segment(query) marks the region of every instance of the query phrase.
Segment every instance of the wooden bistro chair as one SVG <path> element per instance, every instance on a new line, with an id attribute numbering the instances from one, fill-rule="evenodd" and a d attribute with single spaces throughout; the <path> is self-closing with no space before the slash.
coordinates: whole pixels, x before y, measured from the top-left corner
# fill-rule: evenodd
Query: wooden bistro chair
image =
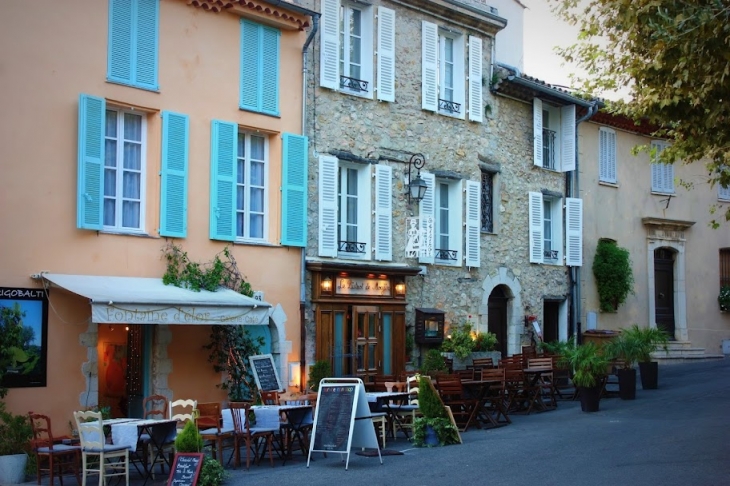
<path id="1" fill-rule="evenodd" d="M 553 371 L 553 361 L 552 357 L 544 357 L 542 358 L 532 358 L 528 359 L 528 368 L 550 370 L 541 373 L 533 391 L 534 395 L 538 397 L 543 408 L 557 408 L 555 382 Z"/>
<path id="2" fill-rule="evenodd" d="M 264 405 L 280 405 L 280 396 L 278 391 L 260 391 L 261 403 Z"/>
<path id="3" fill-rule="evenodd" d="M 222 428 L 221 423 L 222 419 L 220 403 L 214 402 L 208 403 L 197 403 L 197 409 L 198 413 L 197 424 L 199 431 L 203 439 L 212 449 L 212 457 L 217 460 L 222 464 L 224 463 L 223 454 L 223 450 L 226 445 L 232 448 L 234 445 L 235 428 L 231 427 Z"/>
<path id="4" fill-rule="evenodd" d="M 195 419 L 197 405 L 197 401 L 192 399 L 180 399 L 169 402 L 169 418 L 178 422 L 178 428 L 182 427 L 189 421 L 194 421 Z"/>
<path id="5" fill-rule="evenodd" d="M 449 380 L 439 379 L 436 383 L 436 388 L 445 406 L 450 406 L 456 422 L 461 431 L 466 431 L 471 424 L 477 404 L 477 399 L 465 396 L 461 382 L 461 379 L 447 379 Z"/>
<path id="6" fill-rule="evenodd" d="M 129 486 L 129 447 L 125 445 L 116 445 L 106 444 L 101 412 L 85 411 L 76 411 L 74 416 L 81 443 L 82 465 L 83 478 L 81 486 L 86 486 L 88 473 L 100 474 L 99 485 L 107 484 L 110 477 L 125 477 L 126 486 Z"/>
<path id="7" fill-rule="evenodd" d="M 250 402 L 230 402 L 229 405 L 233 419 L 234 429 L 234 454 L 235 460 L 234 464 L 237 469 L 240 465 L 240 456 L 241 446 L 245 447 L 246 451 L 246 470 L 250 468 L 251 452 L 254 451 L 254 460 L 259 464 L 262 454 L 258 455 L 258 441 L 263 438 L 270 459 L 270 463 L 272 467 L 274 466 L 273 459 L 273 443 L 275 434 L 279 432 L 279 427 L 251 427 L 249 418 L 252 411 Z"/>
<path id="8" fill-rule="evenodd" d="M 151 395 L 143 399 L 143 419 L 167 419 L 169 410 L 168 399 L 162 395 Z M 141 446 L 145 449 L 144 453 L 150 462 L 155 461 L 149 466 L 152 470 L 156 464 L 160 465 L 161 472 L 164 474 L 164 467 L 167 461 L 162 457 L 157 457 L 155 462 L 156 455 L 150 435 L 145 433 L 141 435 L 140 440 L 142 442 Z M 174 455 L 174 436 L 171 440 L 167 441 L 161 445 L 171 457 Z"/>
<path id="9" fill-rule="evenodd" d="M 63 444 L 54 444 L 54 439 L 51 430 L 51 419 L 45 415 L 29 412 L 29 417 L 32 428 L 33 438 L 31 442 L 32 449 L 36 456 L 37 481 L 40 486 L 42 473 L 48 473 L 50 486 L 54 484 L 54 477 L 58 477 L 62 486 L 64 470 L 73 469 L 77 482 L 81 483 L 79 472 L 80 446 L 75 446 Z"/>
<path id="10" fill-rule="evenodd" d="M 494 368 L 493 358 L 489 357 L 484 358 L 474 358 L 472 365 L 475 369 L 482 369 L 486 368 L 489 369 Z"/>
<path id="11" fill-rule="evenodd" d="M 494 382 L 490 387 L 487 399 L 489 402 L 488 410 L 492 413 L 493 424 L 510 424 L 511 420 L 507 412 L 507 406 L 508 400 L 506 392 L 506 370 L 502 368 L 481 369 L 482 376 L 482 380 L 492 381 Z"/>

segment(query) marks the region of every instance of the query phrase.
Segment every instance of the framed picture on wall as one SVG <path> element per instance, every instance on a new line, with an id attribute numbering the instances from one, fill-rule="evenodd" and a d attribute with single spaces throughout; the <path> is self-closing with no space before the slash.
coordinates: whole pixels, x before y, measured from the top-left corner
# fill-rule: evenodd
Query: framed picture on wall
<path id="1" fill-rule="evenodd" d="M 45 387 L 47 382 L 47 347 L 48 301 L 46 293 L 43 289 L 14 288 L 0 287 L 0 346 L 9 350 L 10 354 L 8 361 L 0 364 L 4 367 L 3 372 L 2 386 L 10 388 L 31 387 Z"/>

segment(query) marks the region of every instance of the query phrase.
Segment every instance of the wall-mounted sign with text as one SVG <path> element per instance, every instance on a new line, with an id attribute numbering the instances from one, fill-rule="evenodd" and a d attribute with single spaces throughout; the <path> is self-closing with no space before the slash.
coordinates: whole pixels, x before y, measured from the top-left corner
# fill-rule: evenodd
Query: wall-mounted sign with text
<path id="1" fill-rule="evenodd" d="M 391 288 L 389 280 L 374 279 L 358 277 L 337 277 L 335 290 L 336 294 L 345 295 L 385 296 L 391 295 Z"/>

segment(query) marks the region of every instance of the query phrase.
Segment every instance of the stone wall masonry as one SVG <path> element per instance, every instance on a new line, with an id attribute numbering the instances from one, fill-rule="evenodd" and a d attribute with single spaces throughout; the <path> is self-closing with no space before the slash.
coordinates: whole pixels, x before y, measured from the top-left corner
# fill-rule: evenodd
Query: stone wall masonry
<path id="1" fill-rule="evenodd" d="M 447 324 L 463 322 L 468 314 L 477 318 L 484 293 L 492 290 L 482 288 L 485 278 L 504 267 L 510 270 L 521 283 L 521 303 L 533 313 L 541 316 L 543 295 L 568 295 L 567 267 L 529 264 L 528 192 L 544 189 L 565 193 L 565 174 L 533 167 L 532 105 L 494 95 L 486 84 L 483 88 L 483 102 L 491 107 L 483 123 L 474 123 L 421 110 L 421 21 L 425 19 L 443 26 L 444 21 L 390 2 L 374 2 L 396 10 L 396 102 L 390 103 L 344 94 L 319 87 L 319 34 L 315 39 L 308 61 L 307 134 L 310 141 L 310 162 L 309 181 L 310 205 L 307 256 L 317 256 L 318 244 L 318 155 L 337 150 L 352 152 L 356 156 L 377 159 L 380 155 L 407 161 L 411 153 L 423 153 L 426 157 L 425 171 L 448 170 L 474 181 L 480 181 L 479 154 L 501 165 L 501 173 L 495 178 L 499 200 L 495 202 L 496 233 L 481 235 L 481 268 L 474 268 L 427 265 L 427 275 L 407 279 L 408 325 L 414 323 L 414 307 L 435 307 L 445 310 Z M 418 215 L 417 203 L 408 204 L 405 194 L 405 164 L 380 160 L 393 167 L 393 261 L 417 266 L 417 259 L 405 259 L 406 217 Z M 460 26 L 453 29 L 468 35 L 480 35 L 483 40 L 483 79 L 489 80 L 493 39 Z M 312 306 L 307 309 L 307 359 L 310 363 L 314 354 L 314 332 Z M 311 277 L 307 274 L 307 302 L 311 301 Z M 318 9 L 319 3 L 301 2 L 309 8 Z M 524 309 L 515 310 L 521 319 Z M 480 322 L 486 322 L 486 316 L 479 316 Z"/>

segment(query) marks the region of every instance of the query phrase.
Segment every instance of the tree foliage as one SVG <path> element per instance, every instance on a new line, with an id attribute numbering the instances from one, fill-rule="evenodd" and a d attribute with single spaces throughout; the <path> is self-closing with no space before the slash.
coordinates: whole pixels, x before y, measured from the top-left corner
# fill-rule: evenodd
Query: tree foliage
<path id="1" fill-rule="evenodd" d="M 579 64 L 587 73 L 585 79 L 579 79 L 581 89 L 594 95 L 602 95 L 606 92 L 628 88 L 632 101 L 609 104 L 609 111 L 626 115 L 638 123 L 659 127 L 654 136 L 670 138 L 674 144 L 659 155 L 659 160 L 668 164 L 680 160 L 686 163 L 707 159 L 708 183 L 730 187 L 730 63 L 730 4 L 725 0 L 550 0 L 557 14 L 580 29 L 578 43 L 560 52 L 567 61 Z M 724 219 L 730 220 L 729 208 Z"/>

